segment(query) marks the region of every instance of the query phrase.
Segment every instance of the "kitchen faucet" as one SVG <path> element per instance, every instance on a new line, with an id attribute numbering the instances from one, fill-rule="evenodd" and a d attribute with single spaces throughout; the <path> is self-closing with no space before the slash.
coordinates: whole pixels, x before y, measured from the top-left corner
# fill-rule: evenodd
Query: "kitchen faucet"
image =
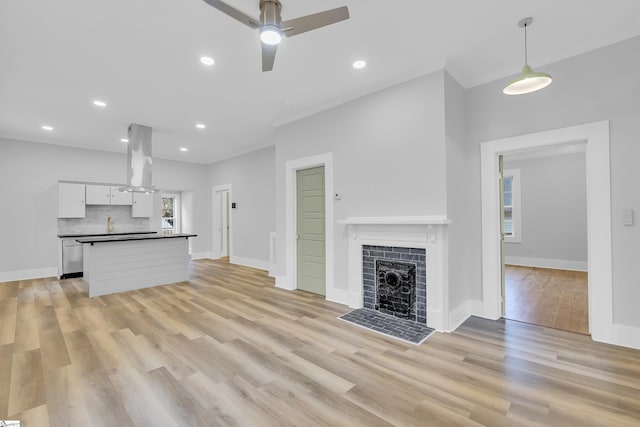
<path id="1" fill-rule="evenodd" d="M 111 216 L 110 215 L 107 219 L 107 233 L 109 233 L 113 232 L 113 225 Z"/>

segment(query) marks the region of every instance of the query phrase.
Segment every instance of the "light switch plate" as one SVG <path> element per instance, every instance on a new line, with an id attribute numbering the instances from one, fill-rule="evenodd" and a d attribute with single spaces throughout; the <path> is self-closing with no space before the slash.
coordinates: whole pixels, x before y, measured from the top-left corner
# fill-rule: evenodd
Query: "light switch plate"
<path id="1" fill-rule="evenodd" d="M 633 224 L 633 209 L 625 208 L 623 211 L 623 225 L 628 226 L 634 225 Z"/>

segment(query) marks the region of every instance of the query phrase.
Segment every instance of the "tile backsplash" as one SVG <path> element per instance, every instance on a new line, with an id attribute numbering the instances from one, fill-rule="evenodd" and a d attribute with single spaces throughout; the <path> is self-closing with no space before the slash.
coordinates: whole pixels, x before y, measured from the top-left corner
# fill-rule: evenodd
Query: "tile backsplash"
<path id="1" fill-rule="evenodd" d="M 107 233 L 107 218 L 111 215 L 113 227 L 113 233 L 120 233 L 144 231 L 151 231 L 150 218 L 137 218 L 131 217 L 131 206 L 106 205 L 86 205 L 86 218 L 58 218 L 57 223 L 58 234 L 94 234 Z"/>

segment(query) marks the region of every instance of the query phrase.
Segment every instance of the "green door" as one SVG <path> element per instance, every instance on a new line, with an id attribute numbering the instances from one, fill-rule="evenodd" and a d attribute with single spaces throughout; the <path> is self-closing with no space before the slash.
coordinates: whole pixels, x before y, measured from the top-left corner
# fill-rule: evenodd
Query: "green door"
<path id="1" fill-rule="evenodd" d="M 297 171 L 296 184 L 296 216 L 297 244 L 297 289 L 323 295 L 326 295 L 325 274 L 325 203 L 324 166 Z"/>

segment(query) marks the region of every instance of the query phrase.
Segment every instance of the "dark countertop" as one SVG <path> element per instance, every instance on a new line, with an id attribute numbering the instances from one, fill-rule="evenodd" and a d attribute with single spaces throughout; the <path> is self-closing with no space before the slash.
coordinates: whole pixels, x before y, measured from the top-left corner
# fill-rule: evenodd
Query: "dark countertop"
<path id="1" fill-rule="evenodd" d="M 134 234 L 130 234 L 116 235 L 115 234 L 91 237 L 85 237 L 77 238 L 76 241 L 80 243 L 87 243 L 91 244 L 98 243 L 117 242 L 139 240 L 152 240 L 157 239 L 180 238 L 198 237 L 196 234 L 172 234 L 168 235 L 160 234 L 142 233 Z"/>
<path id="2" fill-rule="evenodd" d="M 87 237 L 108 236 L 129 235 L 136 234 L 134 235 L 147 234 L 158 234 L 154 231 L 135 231 L 133 232 L 111 233 L 87 234 L 88 233 L 75 234 L 58 234 L 57 237 L 62 238 L 78 238 Z"/>

